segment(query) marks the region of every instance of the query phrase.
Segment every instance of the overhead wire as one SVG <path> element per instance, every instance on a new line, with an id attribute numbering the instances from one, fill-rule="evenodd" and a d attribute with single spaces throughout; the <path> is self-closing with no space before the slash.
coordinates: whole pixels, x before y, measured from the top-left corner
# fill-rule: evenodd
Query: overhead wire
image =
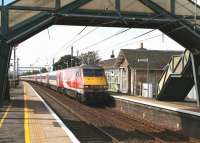
<path id="1" fill-rule="evenodd" d="M 85 50 L 93 46 L 95 46 L 101 44 L 101 43 L 106 41 L 110 39 L 123 33 L 127 31 L 132 29 L 133 28 L 129 28 L 119 33 L 116 33 L 104 39 L 97 42 L 86 47 L 81 49 L 81 50 Z M 133 1 L 125 7 L 127 7 L 131 6 L 129 5 L 135 3 L 135 1 Z M 114 3 L 113 5 L 112 1 L 109 0 L 109 2 L 114 8 Z M 120 14 L 119 16 L 121 16 Z M 125 8 L 125 9 L 126 9 L 127 8 Z M 157 16 L 156 15 L 156 17 L 157 17 Z M 123 21 L 124 21 L 124 20 L 123 19 Z M 126 23 L 127 23 L 127 22 L 126 21 Z"/>
<path id="2" fill-rule="evenodd" d="M 154 30 L 150 30 L 144 33 L 133 37 L 129 39 L 122 42 L 120 42 L 112 46 L 116 47 L 117 45 L 117 47 L 120 46 L 121 48 L 121 44 L 123 44 L 130 41 L 134 40 L 141 37 L 153 32 L 157 30 L 158 29 L 152 29 Z"/>
<path id="3" fill-rule="evenodd" d="M 47 30 L 48 34 L 47 32 L 49 40 L 50 40 L 50 32 L 48 27 Z"/>
<path id="4" fill-rule="evenodd" d="M 73 44 L 70 45 L 73 45 L 74 44 L 85 37 L 86 36 L 93 32 L 94 31 L 98 28 L 100 27 L 96 27 L 96 28 L 87 33 L 75 41 L 74 40 Z M 114 4 L 110 1 L 109 1 L 112 6 L 114 7 Z M 98 15 L 103 13 L 105 10 L 103 11 L 98 13 Z M 123 33 L 131 29 L 130 27 L 129 29 L 128 29 L 123 32 L 121 33 Z M 102 23 L 99 25 L 103 25 L 108 23 Z M 97 18 L 95 18 L 90 21 L 92 22 Z M 101 41 L 105 41 L 108 40 L 109 38 L 108 39 L 106 38 L 107 39 Z M 131 4 L 133 3 L 135 2 L 131 2 Z M 80 33 L 82 32 L 78 33 L 78 36 Z M 116 33 L 118 35 L 113 35 L 115 36 L 119 35 Z M 71 46 L 66 47 L 68 48 Z M 66 46 L 65 44 L 64 47 Z M 116 22 L 115 20 L 114 22 Z M 128 6 L 129 6 L 129 5 L 128 4 Z M 113 21 L 112 22 L 113 24 Z M 110 22 L 109 21 L 109 23 L 110 23 Z M 87 27 L 87 26 L 86 25 L 86 27 Z M 83 31 L 84 31 L 84 30 L 83 29 Z M 76 37 L 76 36 L 75 35 L 75 37 Z M 111 38 L 112 38 L 112 37 L 111 36 Z M 71 39 L 71 41 L 72 41 L 72 40 Z"/>
<path id="5" fill-rule="evenodd" d="M 85 37 L 93 32 L 99 28 L 100 27 L 95 27 L 95 28 L 85 34 L 78 39 L 74 41 L 71 45 L 69 45 L 66 49 L 70 47 L 72 45 L 76 43 Z M 69 41 L 71 42 L 79 35 L 88 27 L 86 26 L 82 29 L 84 30 L 82 30 L 77 34 L 76 34 L 72 40 Z M 90 23 L 93 23 L 94 22 L 96 18 L 95 18 L 91 20 Z M 101 15 L 102 13 L 103 12 L 100 12 L 96 15 Z M 57 53 L 53 56 L 53 58 L 52 63 L 54 60 L 54 58 Z M 61 48 L 65 47 L 66 45 L 65 43 Z"/>
<path id="6" fill-rule="evenodd" d="M 102 43 L 102 42 L 106 41 L 116 36 L 119 35 L 119 34 L 116 33 L 116 34 L 115 34 L 113 36 L 112 35 L 102 40 L 99 41 L 84 48 L 83 48 L 81 50 L 85 50 L 93 46 L 95 46 Z M 157 15 L 149 19 L 153 19 L 162 15 L 162 14 Z M 129 5 L 127 5 L 129 8 L 130 4 L 132 4 L 136 2 L 134 1 L 129 4 Z M 133 28 L 130 28 L 125 31 L 123 33 Z M 144 22 L 142 22 L 138 25 L 143 24 Z M 109 1 L 113 5 L 113 3 L 111 1 Z M 124 21 L 124 20 L 123 20 Z M 127 23 L 127 22 L 126 22 Z M 121 33 L 120 34 L 121 34 Z M 117 34 L 117 35 L 116 35 Z"/>
<path id="7" fill-rule="evenodd" d="M 84 31 L 87 27 L 88 26 L 85 26 L 82 31 L 81 31 L 77 34 L 76 34 L 72 40 L 69 41 L 74 43 L 71 44 L 67 47 L 66 48 L 66 49 L 70 47 L 85 37 L 93 32 L 99 28 L 100 27 L 96 27 L 87 33 L 82 36 L 78 39 L 73 42 L 74 39 Z M 90 23 L 93 23 L 95 19 L 95 18 L 91 20 Z M 103 13 L 101 12 L 100 12 L 96 15 L 100 15 Z M 67 46 L 66 45 L 66 44 L 63 46 L 61 47 L 63 47 Z M 104 12 L 104 11 L 103 10 L 103 12 Z"/>
<path id="8" fill-rule="evenodd" d="M 161 34 L 148 38 L 144 39 L 131 43 L 126 43 L 128 44 L 125 43 L 124 45 L 120 45 L 119 49 L 121 46 L 121 48 L 129 45 L 133 45 L 133 44 L 148 40 L 162 36 L 162 34 Z M 138 38 L 150 33 L 154 31 L 155 30 L 151 30 L 151 31 L 146 32 L 138 36 L 137 35 Z M 168 34 L 173 33 L 178 30 L 179 30 L 179 28 L 175 28 L 177 29 L 174 29 L 164 34 Z M 170 24 L 168 22 L 167 24 L 160 26 L 160 28 L 166 26 Z M 110 50 L 109 51 L 116 49 L 116 47 L 115 47 Z M 138 39 L 136 38 L 133 40 Z"/>
<path id="9" fill-rule="evenodd" d="M 137 43 L 142 43 L 140 42 L 144 41 L 156 38 L 162 36 L 162 34 L 158 34 L 160 35 L 153 36 L 148 38 L 133 42 L 134 43 L 128 43 L 122 46 L 124 47 L 129 45 L 133 45 Z M 170 31 L 164 34 L 169 34 L 173 33 L 178 30 L 182 28 L 181 26 L 181 28 L 177 28 Z M 162 27 L 167 26 L 169 23 L 166 24 L 161 26 Z M 141 35 L 145 36 L 144 35 L 146 34 L 142 34 L 137 37 L 143 37 Z M 116 49 L 115 47 L 109 50 L 110 51 Z M 101 51 L 104 52 L 106 51 Z M 120 47 L 122 47 L 121 45 Z M 150 31 L 149 30 L 149 32 L 150 32 Z M 107 49 L 108 49 L 108 48 L 107 47 Z M 107 51 L 108 53 L 108 50 Z"/>
<path id="10" fill-rule="evenodd" d="M 61 52 L 59 51 L 67 46 L 65 45 L 68 45 L 78 36 L 88 27 L 86 26 L 85 26 L 80 30 L 82 31 L 79 31 L 75 36 L 74 35 L 72 39 L 68 41 L 60 47 L 57 51 L 52 57 L 56 56 L 58 53 L 59 52 Z"/>
<path id="11" fill-rule="evenodd" d="M 115 33 L 110 36 L 103 39 L 99 41 L 97 41 L 97 42 L 90 45 L 81 49 L 81 51 L 84 50 L 89 49 L 87 48 L 93 47 L 97 45 L 101 44 L 101 43 L 111 39 L 112 38 L 126 32 L 132 29 L 130 28 L 126 29 L 121 31 L 121 29 L 119 32 Z"/>
<path id="12" fill-rule="evenodd" d="M 123 47 L 136 44 L 139 43 L 149 40 L 162 36 L 162 34 L 158 34 L 160 35 L 157 35 L 144 39 L 136 41 L 131 43 L 127 43 L 126 45 L 123 45 Z M 106 50 L 106 52 L 107 53 L 115 49 L 116 48 L 111 48 L 113 49 Z M 101 52 L 105 52 L 105 51 L 99 51 L 101 54 Z M 120 47 L 122 47 L 121 45 Z"/>
<path id="13" fill-rule="evenodd" d="M 73 42 L 71 45 L 73 45 L 79 41 L 84 38 L 91 33 L 98 29 L 100 27 L 95 27 L 95 28 L 85 34 Z M 69 46 L 67 47 L 65 48 L 67 48 L 71 47 Z"/>
<path id="14" fill-rule="evenodd" d="M 115 34 L 103 39 L 104 40 L 101 40 L 84 48 L 80 49 L 83 50 L 85 50 L 93 46 L 95 46 L 101 44 L 101 43 L 106 41 L 120 34 L 120 33 L 115 33 Z M 151 18 L 152 19 L 156 18 L 157 17 L 161 16 L 166 13 L 162 13 L 157 15 L 156 16 Z M 72 44 L 71 45 L 75 44 L 77 42 L 83 38 L 86 36 L 84 36 L 82 37 L 77 40 Z M 123 33 L 131 29 L 132 28 L 128 29 L 127 29 L 123 32 L 122 33 Z M 150 30 L 148 33 L 144 34 L 145 35 L 151 32 Z M 153 31 L 152 29 L 152 32 L 156 30 L 155 28 Z M 144 23 L 145 22 L 141 22 L 140 24 Z M 142 36 L 143 35 L 139 36 L 138 38 Z M 130 5 L 131 4 L 127 5 L 130 6 Z M 90 31 L 89 33 L 91 33 Z M 86 35 L 88 35 L 87 33 Z M 94 22 L 94 19 L 93 20 Z"/>
<path id="15" fill-rule="evenodd" d="M 95 46 L 99 44 L 112 38 L 125 32 L 133 28 L 128 28 L 130 29 L 127 29 L 119 33 L 115 33 L 115 34 L 108 37 L 95 43 L 90 45 L 86 47 L 81 49 L 82 50 L 80 51 L 85 50 L 93 46 Z M 85 37 L 84 35 L 83 37 L 82 37 L 74 42 L 72 45 L 79 41 L 81 39 Z M 109 1 L 112 6 L 114 6 L 114 4 L 110 1 Z M 131 2 L 131 4 L 135 3 L 135 1 L 133 2 Z M 70 47 L 69 45 L 67 48 Z M 128 6 L 130 6 L 129 4 Z M 115 20 L 114 22 L 116 22 Z M 93 20 L 94 22 L 94 19 Z"/>
<path id="16" fill-rule="evenodd" d="M 133 28 L 129 28 L 119 33 L 115 33 L 115 34 L 108 37 L 95 43 L 90 45 L 84 48 L 86 49 L 91 48 L 89 47 L 94 46 L 100 44 L 100 43 L 108 40 L 111 39 L 111 38 L 123 33 Z M 100 25 L 108 24 L 117 22 L 119 21 L 114 20 L 116 21 L 112 21 L 107 23 L 101 23 Z M 115 9 L 115 6 L 111 0 L 109 0 L 110 5 L 112 5 Z M 124 21 L 123 19 L 122 21 Z M 82 48 L 81 50 L 83 50 Z M 103 12 L 104 12 L 104 11 L 103 10 Z"/>

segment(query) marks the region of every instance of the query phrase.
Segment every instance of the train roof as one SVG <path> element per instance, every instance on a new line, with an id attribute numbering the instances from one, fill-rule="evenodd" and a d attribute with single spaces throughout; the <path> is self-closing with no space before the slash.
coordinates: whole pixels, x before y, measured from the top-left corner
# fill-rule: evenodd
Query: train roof
<path id="1" fill-rule="evenodd" d="M 50 73 L 51 73 L 63 70 L 68 69 L 74 69 L 78 68 L 87 69 L 103 69 L 103 67 L 98 65 L 86 65 L 84 64 L 79 66 L 67 68 L 59 70 L 49 72 L 36 74 L 32 74 L 37 76 L 44 75 Z M 33 75 L 25 75 L 26 77 L 31 76 Z M 21 77 L 23 77 L 22 75 Z"/>
<path id="2" fill-rule="evenodd" d="M 102 69 L 102 67 L 98 65 L 80 65 L 81 68 L 85 68 L 94 69 L 94 68 L 97 69 L 95 68 Z"/>

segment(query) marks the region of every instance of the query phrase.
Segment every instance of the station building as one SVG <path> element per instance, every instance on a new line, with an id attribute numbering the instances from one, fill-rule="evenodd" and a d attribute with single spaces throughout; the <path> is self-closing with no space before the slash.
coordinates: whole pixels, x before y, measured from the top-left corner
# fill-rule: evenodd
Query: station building
<path id="1" fill-rule="evenodd" d="M 119 54 L 117 58 L 114 58 L 106 60 L 100 62 L 100 64 L 105 70 L 109 86 L 109 91 L 116 92 L 125 93 L 125 94 L 141 96 L 153 98 L 156 94 L 157 88 L 157 84 L 160 78 L 172 55 L 179 55 L 183 53 L 183 51 L 170 51 L 152 50 L 148 50 L 144 48 L 143 49 L 143 44 L 141 44 L 141 48 L 137 49 L 121 49 Z"/>

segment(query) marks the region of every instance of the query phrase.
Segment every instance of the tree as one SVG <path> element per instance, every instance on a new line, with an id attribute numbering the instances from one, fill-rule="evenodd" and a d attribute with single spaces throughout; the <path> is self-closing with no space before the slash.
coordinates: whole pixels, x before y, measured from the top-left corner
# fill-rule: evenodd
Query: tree
<path id="1" fill-rule="evenodd" d="M 66 68 L 75 66 L 79 66 L 80 64 L 80 59 L 78 57 L 69 55 L 64 55 L 66 56 L 61 57 L 57 62 L 53 64 L 53 70 L 58 70 Z"/>
<path id="2" fill-rule="evenodd" d="M 22 74 L 23 75 L 28 75 L 39 74 L 41 72 L 37 70 L 32 70 L 34 71 L 28 71 Z"/>
<path id="3" fill-rule="evenodd" d="M 91 64 L 90 65 L 94 64 L 98 64 L 101 60 L 101 59 L 98 54 L 97 52 L 93 51 L 91 52 L 85 53 L 80 55 L 80 57 L 82 64 L 89 64 L 87 65 Z"/>
<path id="4" fill-rule="evenodd" d="M 48 72 L 46 68 L 44 66 L 41 70 L 41 73 L 45 73 Z"/>

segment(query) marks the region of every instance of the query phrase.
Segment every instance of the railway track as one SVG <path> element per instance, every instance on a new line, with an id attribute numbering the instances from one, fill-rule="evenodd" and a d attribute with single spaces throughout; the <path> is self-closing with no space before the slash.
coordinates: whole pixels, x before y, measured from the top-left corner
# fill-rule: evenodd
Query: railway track
<path id="1" fill-rule="evenodd" d="M 33 84 L 31 84 L 34 88 L 54 110 L 61 118 L 68 127 L 75 135 L 81 142 L 103 143 L 112 142 L 116 142 L 144 143 L 142 142 L 149 143 L 182 143 L 195 142 L 193 143 L 200 142 L 190 138 L 184 136 L 179 133 L 151 125 L 142 121 L 136 119 L 125 114 L 108 107 L 91 107 L 81 104 L 74 100 L 62 94 L 60 94 L 50 89 Z"/>
<path id="2" fill-rule="evenodd" d="M 118 140 L 109 135 L 100 129 L 85 121 L 82 117 L 77 114 L 66 105 L 62 102 L 58 100 L 48 92 L 47 91 L 42 89 L 40 86 L 33 84 L 31 84 L 32 86 L 38 93 L 52 108 L 60 117 L 65 124 L 75 135 L 79 140 L 82 143 L 118 143 Z"/>

